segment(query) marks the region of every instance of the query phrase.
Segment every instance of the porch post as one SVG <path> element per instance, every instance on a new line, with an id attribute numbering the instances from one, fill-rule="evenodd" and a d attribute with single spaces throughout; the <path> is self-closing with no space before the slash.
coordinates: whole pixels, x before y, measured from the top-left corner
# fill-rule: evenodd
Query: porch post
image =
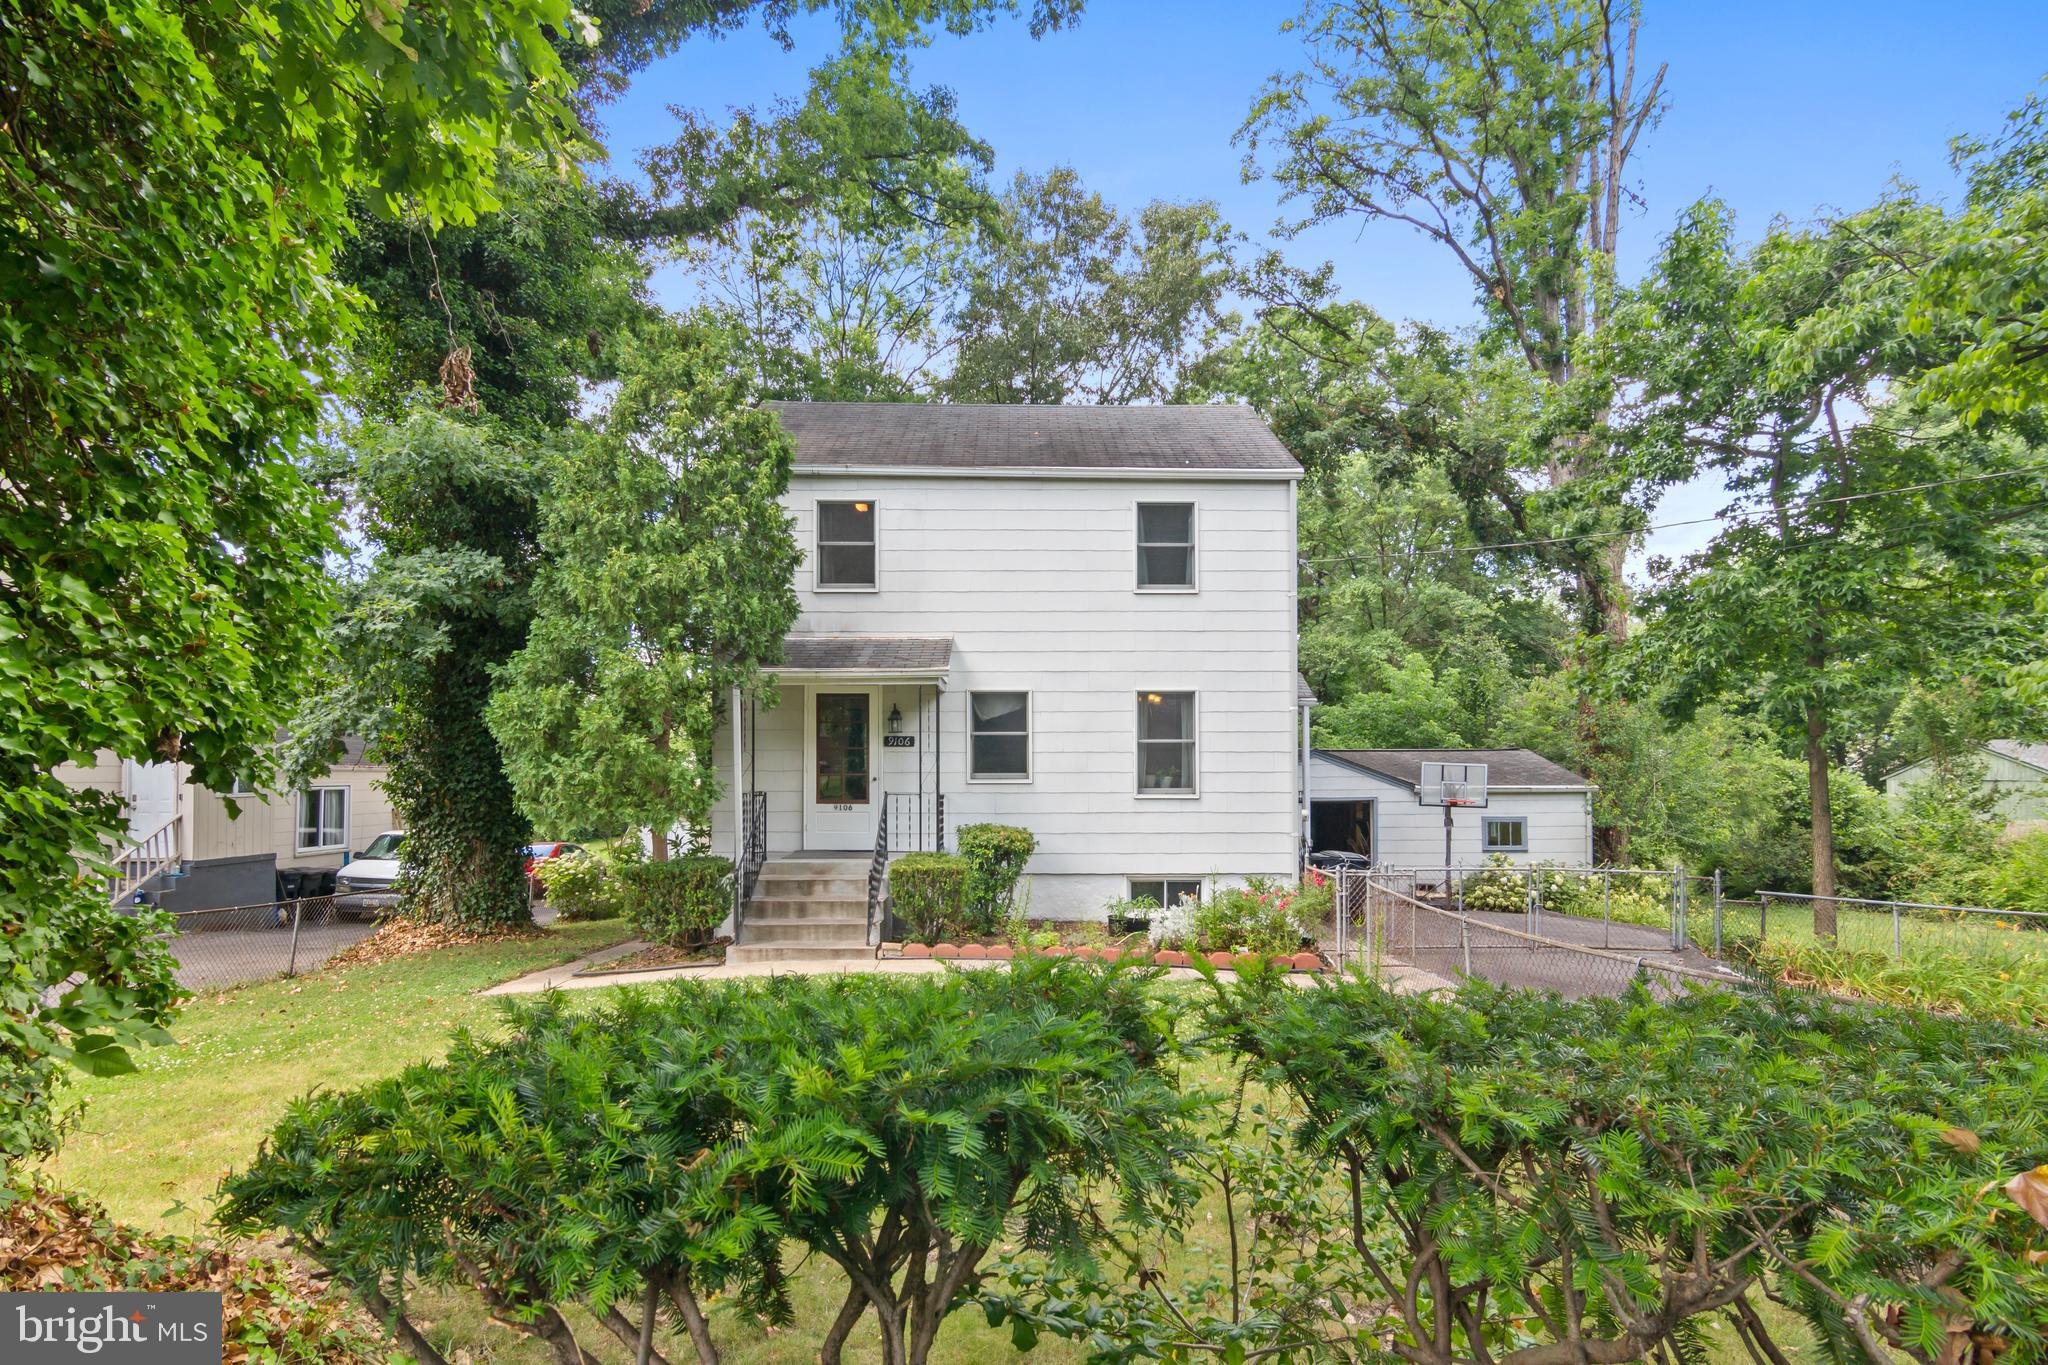
<path id="1" fill-rule="evenodd" d="M 732 776 L 734 819 L 732 835 L 732 857 L 734 872 L 735 911 L 744 875 L 747 805 L 744 759 L 745 737 L 742 732 L 743 718 L 740 689 L 736 686 L 731 689 L 729 712 L 732 734 Z"/>
<path id="2" fill-rule="evenodd" d="M 1299 839 L 1300 845 L 1299 861 L 1303 869 L 1307 866 L 1306 859 L 1311 852 L 1312 826 L 1311 784 L 1312 756 L 1311 729 L 1311 707 L 1304 703 L 1299 710 L 1301 733 L 1300 781 L 1301 802 Z"/>

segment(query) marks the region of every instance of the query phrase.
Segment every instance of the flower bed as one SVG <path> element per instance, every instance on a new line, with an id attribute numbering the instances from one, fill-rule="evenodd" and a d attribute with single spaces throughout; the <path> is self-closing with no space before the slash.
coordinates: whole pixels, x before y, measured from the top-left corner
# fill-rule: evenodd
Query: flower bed
<path id="1" fill-rule="evenodd" d="M 1078 946 L 1060 945 L 1019 949 L 1008 943 L 963 943 L 942 942 L 931 945 L 912 942 L 900 944 L 882 943 L 880 957 L 907 960 L 1010 960 L 1020 956 L 1068 957 L 1109 962 L 1126 960 L 1147 961 L 1160 966 L 1191 966 L 1193 955 L 1185 951 L 1086 945 Z M 1220 950 L 1198 955 L 1220 970 L 1269 962 L 1285 965 L 1285 970 L 1320 972 L 1329 968 L 1318 954 L 1306 950 L 1292 954 L 1233 953 Z"/>

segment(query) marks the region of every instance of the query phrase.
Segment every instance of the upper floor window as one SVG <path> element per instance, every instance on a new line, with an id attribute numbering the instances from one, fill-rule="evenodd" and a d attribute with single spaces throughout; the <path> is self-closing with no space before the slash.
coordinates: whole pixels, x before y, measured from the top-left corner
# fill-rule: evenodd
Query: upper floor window
<path id="1" fill-rule="evenodd" d="M 973 692 L 969 696 L 972 726 L 970 777 L 979 780 L 1025 781 L 1030 778 L 1029 694 L 1024 692 Z"/>
<path id="2" fill-rule="evenodd" d="M 1195 694 L 1191 692 L 1142 692 L 1137 696 L 1137 740 L 1138 784 L 1140 795 L 1172 795 L 1193 796 L 1196 792 L 1197 756 Z"/>
<path id="3" fill-rule="evenodd" d="M 1137 508 L 1137 587 L 1142 590 L 1192 590 L 1195 586 L 1194 504 L 1189 503 L 1138 503 Z"/>
<path id="4" fill-rule="evenodd" d="M 325 787 L 308 789 L 300 793 L 296 847 L 299 852 L 346 849 L 348 840 L 348 787 Z"/>
<path id="5" fill-rule="evenodd" d="M 876 585 L 876 536 L 874 503 L 868 501 L 818 502 L 815 565 L 815 585 L 821 589 L 873 589 Z"/>

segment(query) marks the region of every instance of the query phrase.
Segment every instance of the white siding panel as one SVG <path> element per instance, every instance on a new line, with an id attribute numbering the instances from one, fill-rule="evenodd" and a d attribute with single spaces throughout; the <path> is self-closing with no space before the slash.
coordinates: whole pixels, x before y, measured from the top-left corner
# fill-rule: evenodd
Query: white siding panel
<path id="1" fill-rule="evenodd" d="M 1459 867 L 1481 866 L 1488 858 L 1482 849 L 1483 816 L 1519 816 L 1528 819 L 1528 852 L 1506 854 L 1515 865 L 1551 864 L 1584 867 L 1592 862 L 1592 824 L 1588 794 L 1582 791 L 1493 793 L 1485 810 L 1459 809 L 1453 811 L 1452 864 Z M 1375 800 L 1374 859 L 1395 867 L 1442 867 L 1445 854 L 1443 808 L 1420 806 L 1411 788 L 1320 755 L 1315 758 L 1310 792 L 1313 800 Z"/>

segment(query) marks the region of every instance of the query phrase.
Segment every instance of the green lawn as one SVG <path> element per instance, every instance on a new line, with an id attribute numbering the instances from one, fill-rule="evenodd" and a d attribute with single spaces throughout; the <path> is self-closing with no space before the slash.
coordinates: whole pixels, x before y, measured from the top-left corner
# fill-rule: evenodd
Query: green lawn
<path id="1" fill-rule="evenodd" d="M 51 1171 L 61 1182 L 90 1192 L 122 1220 L 150 1229 L 191 1233 L 206 1219 L 216 1184 L 228 1170 L 246 1160 L 290 1099 L 315 1088 L 353 1086 L 443 1053 L 454 1026 L 491 1024 L 496 1004 L 476 991 L 632 936 L 622 921 L 554 925 L 535 938 L 456 947 L 367 967 L 330 971 L 195 997 L 173 1026 L 176 1044 L 142 1053 L 136 1074 L 104 1079 L 81 1078 L 75 1089 L 89 1107 Z"/>
<path id="2" fill-rule="evenodd" d="M 313 1088 L 353 1086 L 442 1053 L 455 1026 L 491 1026 L 495 1003 L 475 993 L 484 987 L 627 937 L 622 923 L 557 925 L 537 939 L 449 949 L 386 963 L 202 996 L 189 1003 L 176 1026 L 177 1044 L 144 1055 L 138 1073 L 79 1085 L 91 1108 L 52 1173 L 106 1203 L 116 1217 L 145 1228 L 189 1232 L 202 1228 L 219 1178 L 249 1158 L 288 1100 Z M 792 1267 L 797 1326 L 775 1333 L 714 1303 L 713 1320 L 727 1365 L 806 1365 L 815 1359 L 818 1336 L 839 1302 L 836 1272 L 820 1263 Z M 548 1365 L 547 1348 L 491 1322 L 473 1297 L 427 1287 L 413 1297 L 414 1317 L 448 1358 L 476 1365 Z M 948 1319 L 935 1358 L 950 1365 L 1011 1365 L 1020 1360 L 1006 1331 L 989 1330 L 980 1312 L 969 1308 Z M 1171 1278 L 1185 1281 L 1227 1262 L 1222 1202 L 1213 1196 L 1196 1211 L 1186 1244 L 1171 1258 Z M 608 1365 L 627 1365 L 631 1353 L 579 1311 L 570 1315 L 581 1342 Z M 1083 1359 L 1079 1347 L 1043 1337 L 1029 1358 L 1059 1365 Z M 1749 1365 L 1739 1347 L 1709 1326 L 1715 1365 Z M 849 1361 L 879 1361 L 879 1343 L 862 1331 L 846 1352 Z M 1225 1090 L 1231 1081 L 1215 1063 L 1205 1063 L 1191 1079 Z M 1794 1365 L 1821 1358 L 1817 1347 L 1789 1347 Z"/>

